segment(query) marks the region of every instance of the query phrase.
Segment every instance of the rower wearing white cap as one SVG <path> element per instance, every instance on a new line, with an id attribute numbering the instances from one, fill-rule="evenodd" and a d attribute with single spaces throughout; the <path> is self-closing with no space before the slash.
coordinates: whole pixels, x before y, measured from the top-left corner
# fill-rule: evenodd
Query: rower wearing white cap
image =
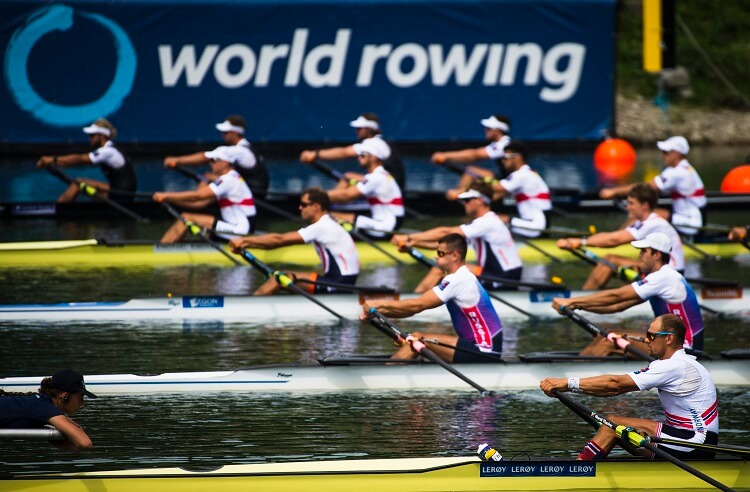
<path id="1" fill-rule="evenodd" d="M 662 194 L 669 195 L 672 200 L 672 209 L 671 218 L 668 211 L 662 210 L 660 214 L 669 219 L 682 234 L 695 235 L 699 232 L 695 227 L 703 227 L 706 199 L 703 181 L 687 159 L 690 148 L 687 140 L 681 136 L 674 136 L 662 141 L 657 141 L 657 147 L 661 151 L 665 168 L 660 175 L 656 176 L 649 184 Z M 625 185 L 601 190 L 600 197 L 606 199 L 611 199 L 625 196 L 632 185 Z"/>
<path id="2" fill-rule="evenodd" d="M 362 198 L 366 199 L 370 207 L 370 215 L 335 212 L 330 213 L 335 217 L 353 223 L 355 227 L 375 236 L 372 231 L 391 232 L 400 226 L 405 212 L 401 190 L 395 180 L 382 165 L 389 154 L 389 149 L 386 143 L 380 138 L 369 138 L 353 146 L 357 154 L 360 166 L 367 172 L 360 181 L 353 186 L 339 187 L 328 191 L 331 202 L 336 203 L 346 202 Z"/>
<path id="3" fill-rule="evenodd" d="M 517 141 L 507 144 L 502 160 L 504 168 L 508 175 L 498 182 L 492 182 L 493 199 L 499 199 L 510 195 L 516 202 L 518 217 L 502 217 L 505 222 L 509 222 L 513 234 L 534 238 L 541 234 L 537 231 L 549 227 L 549 213 L 552 208 L 550 190 L 543 178 L 527 164 L 528 150 L 524 143 Z"/>
<path id="4" fill-rule="evenodd" d="M 111 200 L 123 203 L 133 201 L 137 184 L 136 174 L 130 161 L 117 147 L 113 141 L 117 134 L 116 128 L 107 119 L 101 118 L 82 130 L 89 136 L 89 140 L 92 151 L 84 154 L 50 155 L 41 156 L 36 165 L 41 168 L 50 166 L 65 167 L 72 167 L 82 165 L 98 165 L 107 179 L 107 183 L 100 181 L 84 178 L 87 184 L 96 188 L 102 196 L 108 197 L 110 188 L 124 193 L 112 193 Z M 81 190 L 77 183 L 71 183 L 58 199 L 58 203 L 65 203 L 72 202 L 77 197 Z"/>
<path id="5" fill-rule="evenodd" d="M 178 192 L 158 192 L 153 195 L 154 201 L 160 202 L 164 201 L 172 203 L 218 202 L 220 208 L 221 218 L 206 214 L 182 213 L 182 217 L 188 222 L 199 226 L 224 239 L 250 234 L 254 231 L 256 210 L 253 194 L 233 164 L 233 160 L 236 154 L 228 147 L 220 147 L 206 153 L 211 163 L 211 170 L 218 178 L 206 186 L 195 190 Z M 170 244 L 180 241 L 187 231 L 187 225 L 181 220 L 176 220 L 160 240 L 161 244 Z"/>
<path id="6" fill-rule="evenodd" d="M 669 265 L 672 246 L 670 238 L 662 232 L 653 232 L 640 240 L 632 241 L 631 245 L 639 249 L 640 271 L 646 276 L 635 282 L 616 289 L 601 291 L 590 295 L 570 298 L 554 298 L 552 305 L 556 310 L 563 306 L 569 309 L 579 309 L 602 314 L 619 312 L 649 300 L 655 316 L 670 313 L 678 315 L 687 327 L 684 344 L 687 349 L 703 350 L 703 320 L 696 294 L 683 276 Z M 585 355 L 608 355 L 615 351 L 612 342 L 599 336 L 580 354 Z M 640 332 L 617 332 L 630 336 L 643 336 Z M 640 350 L 645 350 L 645 345 L 637 346 Z"/>
<path id="7" fill-rule="evenodd" d="M 245 136 L 247 129 L 246 119 L 239 115 L 230 115 L 223 121 L 215 125 L 226 145 L 222 146 L 232 154 L 232 162 L 236 169 L 258 198 L 264 197 L 269 184 L 269 176 L 263 159 L 256 156 L 251 144 Z M 179 165 L 200 165 L 208 163 L 211 159 L 208 151 L 179 156 L 169 156 L 164 159 L 164 167 L 172 167 Z M 219 176 L 212 172 L 208 172 L 205 176 L 210 182 L 216 180 Z M 207 203 L 198 203 L 193 206 L 205 206 Z M 200 186 L 208 185 L 202 182 Z"/>
<path id="8" fill-rule="evenodd" d="M 511 123 L 507 116 L 496 114 L 479 121 L 485 130 L 485 136 L 489 144 L 483 147 L 462 149 L 463 150 L 434 152 L 431 158 L 432 162 L 439 165 L 449 162 L 469 163 L 481 160 L 491 159 L 497 161 L 498 171 L 498 177 L 506 176 L 502 163 L 502 159 L 505 154 L 505 148 L 511 141 L 509 135 Z M 491 179 L 496 176 L 489 170 L 475 166 L 468 166 L 461 178 L 457 187 L 446 192 L 446 197 L 450 200 L 456 200 L 458 194 L 467 189 L 473 180 L 487 178 Z"/>
<path id="9" fill-rule="evenodd" d="M 452 233 L 462 235 L 476 252 L 478 265 L 467 265 L 476 276 L 483 274 L 494 277 L 521 280 L 522 262 L 510 232 L 504 223 L 490 208 L 492 189 L 488 183 L 473 182 L 469 190 L 458 195 L 458 199 L 463 205 L 470 222 L 459 226 L 443 226 L 416 233 L 394 235 L 391 240 L 393 244 L 407 248 L 416 247 L 436 250 L 438 246 L 437 241 L 442 237 Z M 437 285 L 444 275 L 443 270 L 433 267 L 415 289 L 417 293 L 425 292 Z M 482 284 L 489 290 L 511 290 L 516 288 L 494 282 Z"/>
<path id="10" fill-rule="evenodd" d="M 388 150 L 382 165 L 395 179 L 401 189 L 405 187 L 405 174 L 401 158 L 392 146 L 383 139 L 379 118 L 375 113 L 365 112 L 349 123 L 350 127 L 354 128 L 358 144 L 368 138 L 377 138 L 382 140 Z M 314 150 L 303 150 L 300 155 L 300 162 L 309 163 L 317 159 L 331 161 L 357 158 L 357 153 L 354 149 L 354 144 L 350 145 Z M 353 172 L 346 172 L 345 176 L 347 180 L 362 180 L 363 174 Z M 342 187 L 350 186 L 348 182 L 341 181 L 337 186 Z"/>

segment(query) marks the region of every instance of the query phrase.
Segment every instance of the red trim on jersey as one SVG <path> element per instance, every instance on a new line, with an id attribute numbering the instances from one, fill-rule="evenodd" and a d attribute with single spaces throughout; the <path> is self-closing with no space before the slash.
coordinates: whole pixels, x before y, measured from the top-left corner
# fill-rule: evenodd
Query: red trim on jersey
<path id="1" fill-rule="evenodd" d="M 395 198 L 387 202 L 382 201 L 376 197 L 368 197 L 367 200 L 369 205 L 396 205 L 403 206 L 403 198 L 401 197 Z"/>
<path id="2" fill-rule="evenodd" d="M 486 321 L 477 307 L 473 306 L 474 307 L 462 308 L 461 309 L 468 320 L 473 333 L 476 344 L 477 345 L 484 348 L 493 348 L 492 338 Z"/>
<path id="3" fill-rule="evenodd" d="M 543 192 L 536 195 L 528 195 L 521 193 L 513 196 L 517 203 L 525 201 L 532 199 L 536 199 L 551 200 L 550 192 Z"/>
<path id="4" fill-rule="evenodd" d="M 243 206 L 255 206 L 254 199 L 252 198 L 245 198 L 239 202 L 235 202 L 227 198 L 223 198 L 218 201 L 220 208 L 223 208 L 236 205 Z"/>
<path id="5" fill-rule="evenodd" d="M 683 195 L 678 192 L 674 191 L 670 194 L 671 199 L 691 198 L 696 197 L 704 197 L 705 195 L 705 190 L 702 188 L 694 191 L 692 194 L 688 195 Z"/>

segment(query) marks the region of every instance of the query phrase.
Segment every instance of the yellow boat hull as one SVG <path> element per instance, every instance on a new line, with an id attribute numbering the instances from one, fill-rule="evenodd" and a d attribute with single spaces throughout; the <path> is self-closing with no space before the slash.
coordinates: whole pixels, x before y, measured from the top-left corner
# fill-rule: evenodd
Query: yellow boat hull
<path id="1" fill-rule="evenodd" d="M 227 258 L 204 243 L 186 243 L 165 246 L 152 243 L 136 244 L 100 244 L 94 239 L 75 241 L 25 242 L 0 244 L 0 267 L 23 267 L 73 265 L 106 266 L 207 264 L 228 266 L 233 265 Z M 253 254 L 265 263 L 310 266 L 319 265 L 319 260 L 313 248 L 308 245 L 295 245 L 274 250 L 254 250 Z M 393 264 L 393 260 L 366 243 L 356 243 L 362 265 Z M 742 245 L 733 243 L 703 244 L 699 247 L 712 256 L 728 257 L 749 253 Z M 553 239 L 542 239 L 533 241 L 536 246 L 563 261 L 580 261 L 573 255 L 556 247 Z M 518 243 L 519 254 L 525 263 L 542 263 L 551 261 L 545 255 L 529 246 Z M 637 251 L 628 244 L 611 249 L 590 248 L 594 253 L 601 254 L 611 253 L 637 258 Z M 415 262 L 409 255 L 398 252 L 397 248 L 389 243 L 380 241 L 379 246 L 408 264 Z M 685 248 L 686 258 L 701 258 L 697 252 Z M 473 260 L 473 252 L 469 253 L 469 260 Z"/>
<path id="2" fill-rule="evenodd" d="M 39 492 L 158 492 L 205 490 L 222 491 L 254 490 L 291 492 L 298 491 L 461 491 L 465 490 L 480 491 L 619 490 L 677 490 L 684 491 L 715 490 L 705 482 L 667 462 L 631 460 L 591 463 L 567 461 L 505 461 L 483 464 L 473 457 L 457 458 L 427 458 L 309 462 L 226 466 L 210 472 L 187 471 L 180 469 L 153 469 L 88 473 L 54 477 L 24 477 L 0 482 L 0 490 Z M 723 460 L 688 463 L 721 483 L 737 490 L 750 489 L 750 462 Z M 548 476 L 535 476 L 527 471 L 531 466 L 547 467 Z M 494 467 L 506 467 L 499 477 Z M 554 475 L 557 467 L 569 470 Z M 578 473 L 576 467 L 583 467 L 584 473 Z M 509 471 L 516 466 L 516 472 Z"/>

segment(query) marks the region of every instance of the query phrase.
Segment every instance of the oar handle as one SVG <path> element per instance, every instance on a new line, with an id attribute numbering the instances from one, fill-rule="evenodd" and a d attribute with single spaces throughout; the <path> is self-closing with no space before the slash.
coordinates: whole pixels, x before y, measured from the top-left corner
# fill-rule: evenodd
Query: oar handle
<path id="1" fill-rule="evenodd" d="M 336 288 L 337 289 L 355 292 L 380 293 L 385 294 L 391 294 L 396 292 L 395 289 L 384 286 L 359 286 L 335 282 L 320 280 L 318 279 L 314 280 L 303 278 L 297 278 L 294 280 L 298 283 L 303 283 L 312 284 Z"/>
<path id="2" fill-rule="evenodd" d="M 625 352 L 629 352 L 642 359 L 649 361 L 655 360 L 653 357 L 631 346 L 630 342 L 626 338 L 618 336 L 614 333 L 603 329 L 595 325 L 585 317 L 562 305 L 560 311 L 577 324 L 594 336 L 600 335 L 614 343 L 619 348 Z"/>
<path id="3" fill-rule="evenodd" d="M 635 282 L 639 277 L 639 272 L 631 268 L 617 265 L 597 255 L 589 250 L 582 248 L 578 248 L 575 250 L 570 250 L 574 252 L 579 252 L 594 262 L 604 265 L 614 271 L 620 279 L 626 282 Z"/>
<path id="4" fill-rule="evenodd" d="M 567 288 L 564 284 L 542 283 L 521 281 L 512 279 L 507 279 L 483 274 L 476 277 L 483 281 L 500 283 L 511 286 L 527 287 L 539 290 L 567 290 Z"/>
<path id="5" fill-rule="evenodd" d="M 426 346 L 424 342 L 414 337 L 410 334 L 402 330 L 375 308 L 374 307 L 369 310 L 370 314 L 376 318 L 401 338 L 410 344 L 412 348 L 421 355 L 444 368 L 483 394 L 489 394 L 489 391 L 470 379 L 441 358 Z"/>

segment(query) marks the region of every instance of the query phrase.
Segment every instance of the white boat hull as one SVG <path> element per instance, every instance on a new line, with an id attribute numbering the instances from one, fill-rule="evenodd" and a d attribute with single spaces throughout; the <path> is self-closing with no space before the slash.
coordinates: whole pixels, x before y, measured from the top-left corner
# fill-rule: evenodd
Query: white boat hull
<path id="1" fill-rule="evenodd" d="M 53 304 L 0 305 L 0 320 L 37 321 L 132 321 L 155 320 L 181 322 L 185 320 L 197 320 L 269 324 L 337 321 L 336 317 L 302 296 L 279 295 L 266 297 L 240 296 L 203 296 L 135 299 L 124 302 L 85 302 Z M 555 318 L 559 316 L 551 307 L 552 298 L 586 295 L 585 291 L 532 292 L 517 291 L 496 293 L 502 298 L 522 310 L 542 318 Z M 701 305 L 728 315 L 750 315 L 750 289 L 724 289 L 698 292 Z M 357 319 L 362 309 L 358 296 L 349 294 L 316 295 L 321 302 L 346 318 Z M 591 313 L 585 315 L 593 320 L 639 318 L 647 319 L 653 315 L 649 303 L 643 303 L 620 313 L 600 317 Z M 448 312 L 443 306 L 420 313 L 411 318 L 416 321 L 449 322 Z M 498 301 L 492 301 L 501 319 L 512 318 L 526 318 L 524 314 Z M 402 294 L 401 299 L 412 298 L 416 294 Z"/>
<path id="2" fill-rule="evenodd" d="M 460 390 L 475 391 L 471 387 L 439 366 L 430 363 L 401 365 L 373 364 L 335 366 L 309 365 L 272 365 L 229 371 L 169 373 L 147 376 L 129 374 L 109 375 L 85 375 L 86 388 L 97 394 L 146 394 L 236 392 L 240 393 L 345 391 L 368 390 Z M 538 389 L 539 381 L 546 377 L 585 377 L 610 373 L 621 374 L 642 368 L 648 364 L 644 361 L 617 360 L 602 362 L 582 361 L 559 362 L 518 362 L 453 365 L 455 368 L 480 385 L 490 390 L 503 391 Z M 750 386 L 750 359 L 738 360 L 715 360 L 703 362 L 718 386 Z M 44 376 L 0 378 L 0 389 L 7 391 L 36 391 Z"/>

